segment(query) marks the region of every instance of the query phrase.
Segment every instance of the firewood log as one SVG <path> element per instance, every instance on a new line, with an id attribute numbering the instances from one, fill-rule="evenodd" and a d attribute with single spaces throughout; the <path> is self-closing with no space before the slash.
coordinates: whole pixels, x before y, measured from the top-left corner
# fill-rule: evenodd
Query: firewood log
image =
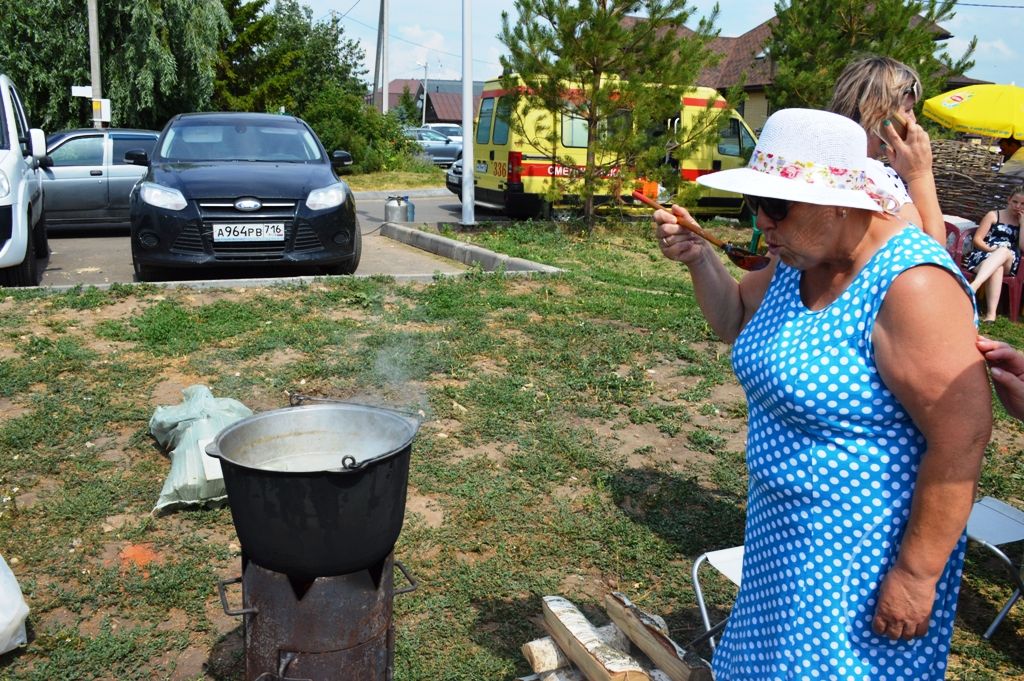
<path id="1" fill-rule="evenodd" d="M 589 681 L 650 681 L 650 677 L 635 659 L 613 648 L 601 640 L 596 629 L 569 600 L 557 596 L 544 596 L 543 601 L 544 623 L 552 637 L 566 655 L 580 670 Z"/>
<path id="2" fill-rule="evenodd" d="M 551 637 L 547 636 L 524 643 L 521 649 L 532 670 L 537 674 L 569 666 L 571 662 Z M 610 623 L 596 629 L 601 640 L 622 653 L 629 653 L 629 639 L 614 623 Z"/>
<path id="3" fill-rule="evenodd" d="M 709 667 L 694 653 L 688 653 L 679 646 L 656 626 L 651 616 L 639 608 L 621 593 L 617 592 L 606 596 L 605 603 L 606 611 L 611 619 L 655 664 L 672 681 L 711 681 L 712 677 Z"/>

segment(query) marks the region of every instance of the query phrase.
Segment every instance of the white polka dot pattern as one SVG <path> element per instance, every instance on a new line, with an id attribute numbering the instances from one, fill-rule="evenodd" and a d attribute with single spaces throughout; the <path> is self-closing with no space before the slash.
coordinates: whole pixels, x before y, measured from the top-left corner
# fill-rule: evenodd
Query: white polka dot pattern
<path id="1" fill-rule="evenodd" d="M 835 303 L 817 312 L 806 309 L 799 295 L 800 272 L 780 263 L 760 308 L 738 338 L 733 351 L 733 367 L 746 393 L 749 406 L 747 461 L 750 478 L 741 589 L 712 664 L 718 681 L 790 679 L 921 681 L 944 678 L 966 542 L 962 536 L 940 580 L 927 636 L 910 641 L 894 641 L 875 635 L 870 628 L 880 582 L 896 557 L 907 520 L 919 461 L 926 448 L 925 439 L 883 383 L 874 364 L 871 339 L 874 323 L 891 282 L 908 268 L 924 264 L 940 265 L 955 275 L 970 296 L 968 286 L 942 246 L 913 226 L 906 228 L 879 250 Z"/>

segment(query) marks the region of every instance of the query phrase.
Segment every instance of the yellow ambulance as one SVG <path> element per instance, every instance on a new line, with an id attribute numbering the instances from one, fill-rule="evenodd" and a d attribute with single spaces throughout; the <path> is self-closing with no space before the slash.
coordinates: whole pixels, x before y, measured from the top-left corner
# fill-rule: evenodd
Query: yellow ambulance
<path id="1" fill-rule="evenodd" d="M 547 216 L 551 208 L 552 177 L 566 178 L 576 176 L 585 165 L 588 132 L 583 119 L 563 114 L 560 120 L 552 120 L 552 114 L 544 110 L 526 110 L 524 103 L 518 112 L 511 111 L 513 98 L 498 78 L 485 82 L 475 122 L 473 170 L 475 177 L 475 203 L 500 210 L 513 217 Z M 720 119 L 722 124 L 719 140 L 691 151 L 686 158 L 674 158 L 669 154 L 668 162 L 677 167 L 683 180 L 691 183 L 702 174 L 744 166 L 757 139 L 738 112 L 731 111 Z M 666 122 L 670 138 L 689 126 L 695 116 L 709 108 L 727 109 L 727 102 L 712 88 L 697 87 L 681 99 L 680 115 Z M 687 201 L 696 212 L 738 216 L 743 209 L 741 196 L 700 187 L 695 204 Z M 545 137 L 553 127 L 559 144 L 554 154 L 531 143 L 530 138 Z M 642 183 L 644 192 L 656 199 L 657 183 Z M 509 122 L 515 114 L 524 123 L 521 135 Z M 554 203 L 572 203 L 577 197 L 563 194 L 554 198 Z M 574 160 L 575 166 L 563 165 L 564 158 Z M 613 197 L 599 196 L 597 200 L 607 200 Z"/>

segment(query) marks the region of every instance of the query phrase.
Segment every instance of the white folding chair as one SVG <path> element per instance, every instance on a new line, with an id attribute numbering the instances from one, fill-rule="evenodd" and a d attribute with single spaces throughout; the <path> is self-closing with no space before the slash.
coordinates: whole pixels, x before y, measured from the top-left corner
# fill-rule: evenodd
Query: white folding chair
<path id="1" fill-rule="evenodd" d="M 712 629 L 699 577 L 699 568 L 704 562 L 708 563 L 732 582 L 738 586 L 741 582 L 742 564 L 744 549 L 743 545 L 704 553 L 695 560 L 692 570 L 692 576 L 695 594 L 706 633 Z M 711 649 L 715 649 L 714 637 L 707 639 Z"/>
<path id="2" fill-rule="evenodd" d="M 1008 569 L 1015 587 L 1014 592 L 983 635 L 984 639 L 990 639 L 994 632 L 1024 591 L 1024 557 L 1020 565 L 1016 565 L 998 546 L 1024 540 L 1024 512 L 992 497 L 985 497 L 974 504 L 967 525 L 967 537 L 992 551 Z"/>

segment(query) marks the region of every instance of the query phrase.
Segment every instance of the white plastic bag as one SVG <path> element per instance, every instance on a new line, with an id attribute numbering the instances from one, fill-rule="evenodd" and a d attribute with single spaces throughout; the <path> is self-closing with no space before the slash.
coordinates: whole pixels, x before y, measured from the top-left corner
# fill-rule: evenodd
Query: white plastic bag
<path id="1" fill-rule="evenodd" d="M 0 655 L 27 643 L 25 621 L 29 612 L 29 608 L 23 597 L 18 581 L 4 559 L 0 555 Z"/>
<path id="2" fill-rule="evenodd" d="M 171 469 L 153 511 L 154 516 L 180 508 L 211 505 L 224 501 L 226 494 L 219 460 L 206 455 L 205 448 L 225 426 L 253 414 L 250 409 L 236 400 L 229 398 L 215 398 L 207 386 L 194 385 L 182 390 L 185 400 L 178 405 L 157 407 L 149 423 L 151 433 L 161 446 L 170 449 Z"/>

